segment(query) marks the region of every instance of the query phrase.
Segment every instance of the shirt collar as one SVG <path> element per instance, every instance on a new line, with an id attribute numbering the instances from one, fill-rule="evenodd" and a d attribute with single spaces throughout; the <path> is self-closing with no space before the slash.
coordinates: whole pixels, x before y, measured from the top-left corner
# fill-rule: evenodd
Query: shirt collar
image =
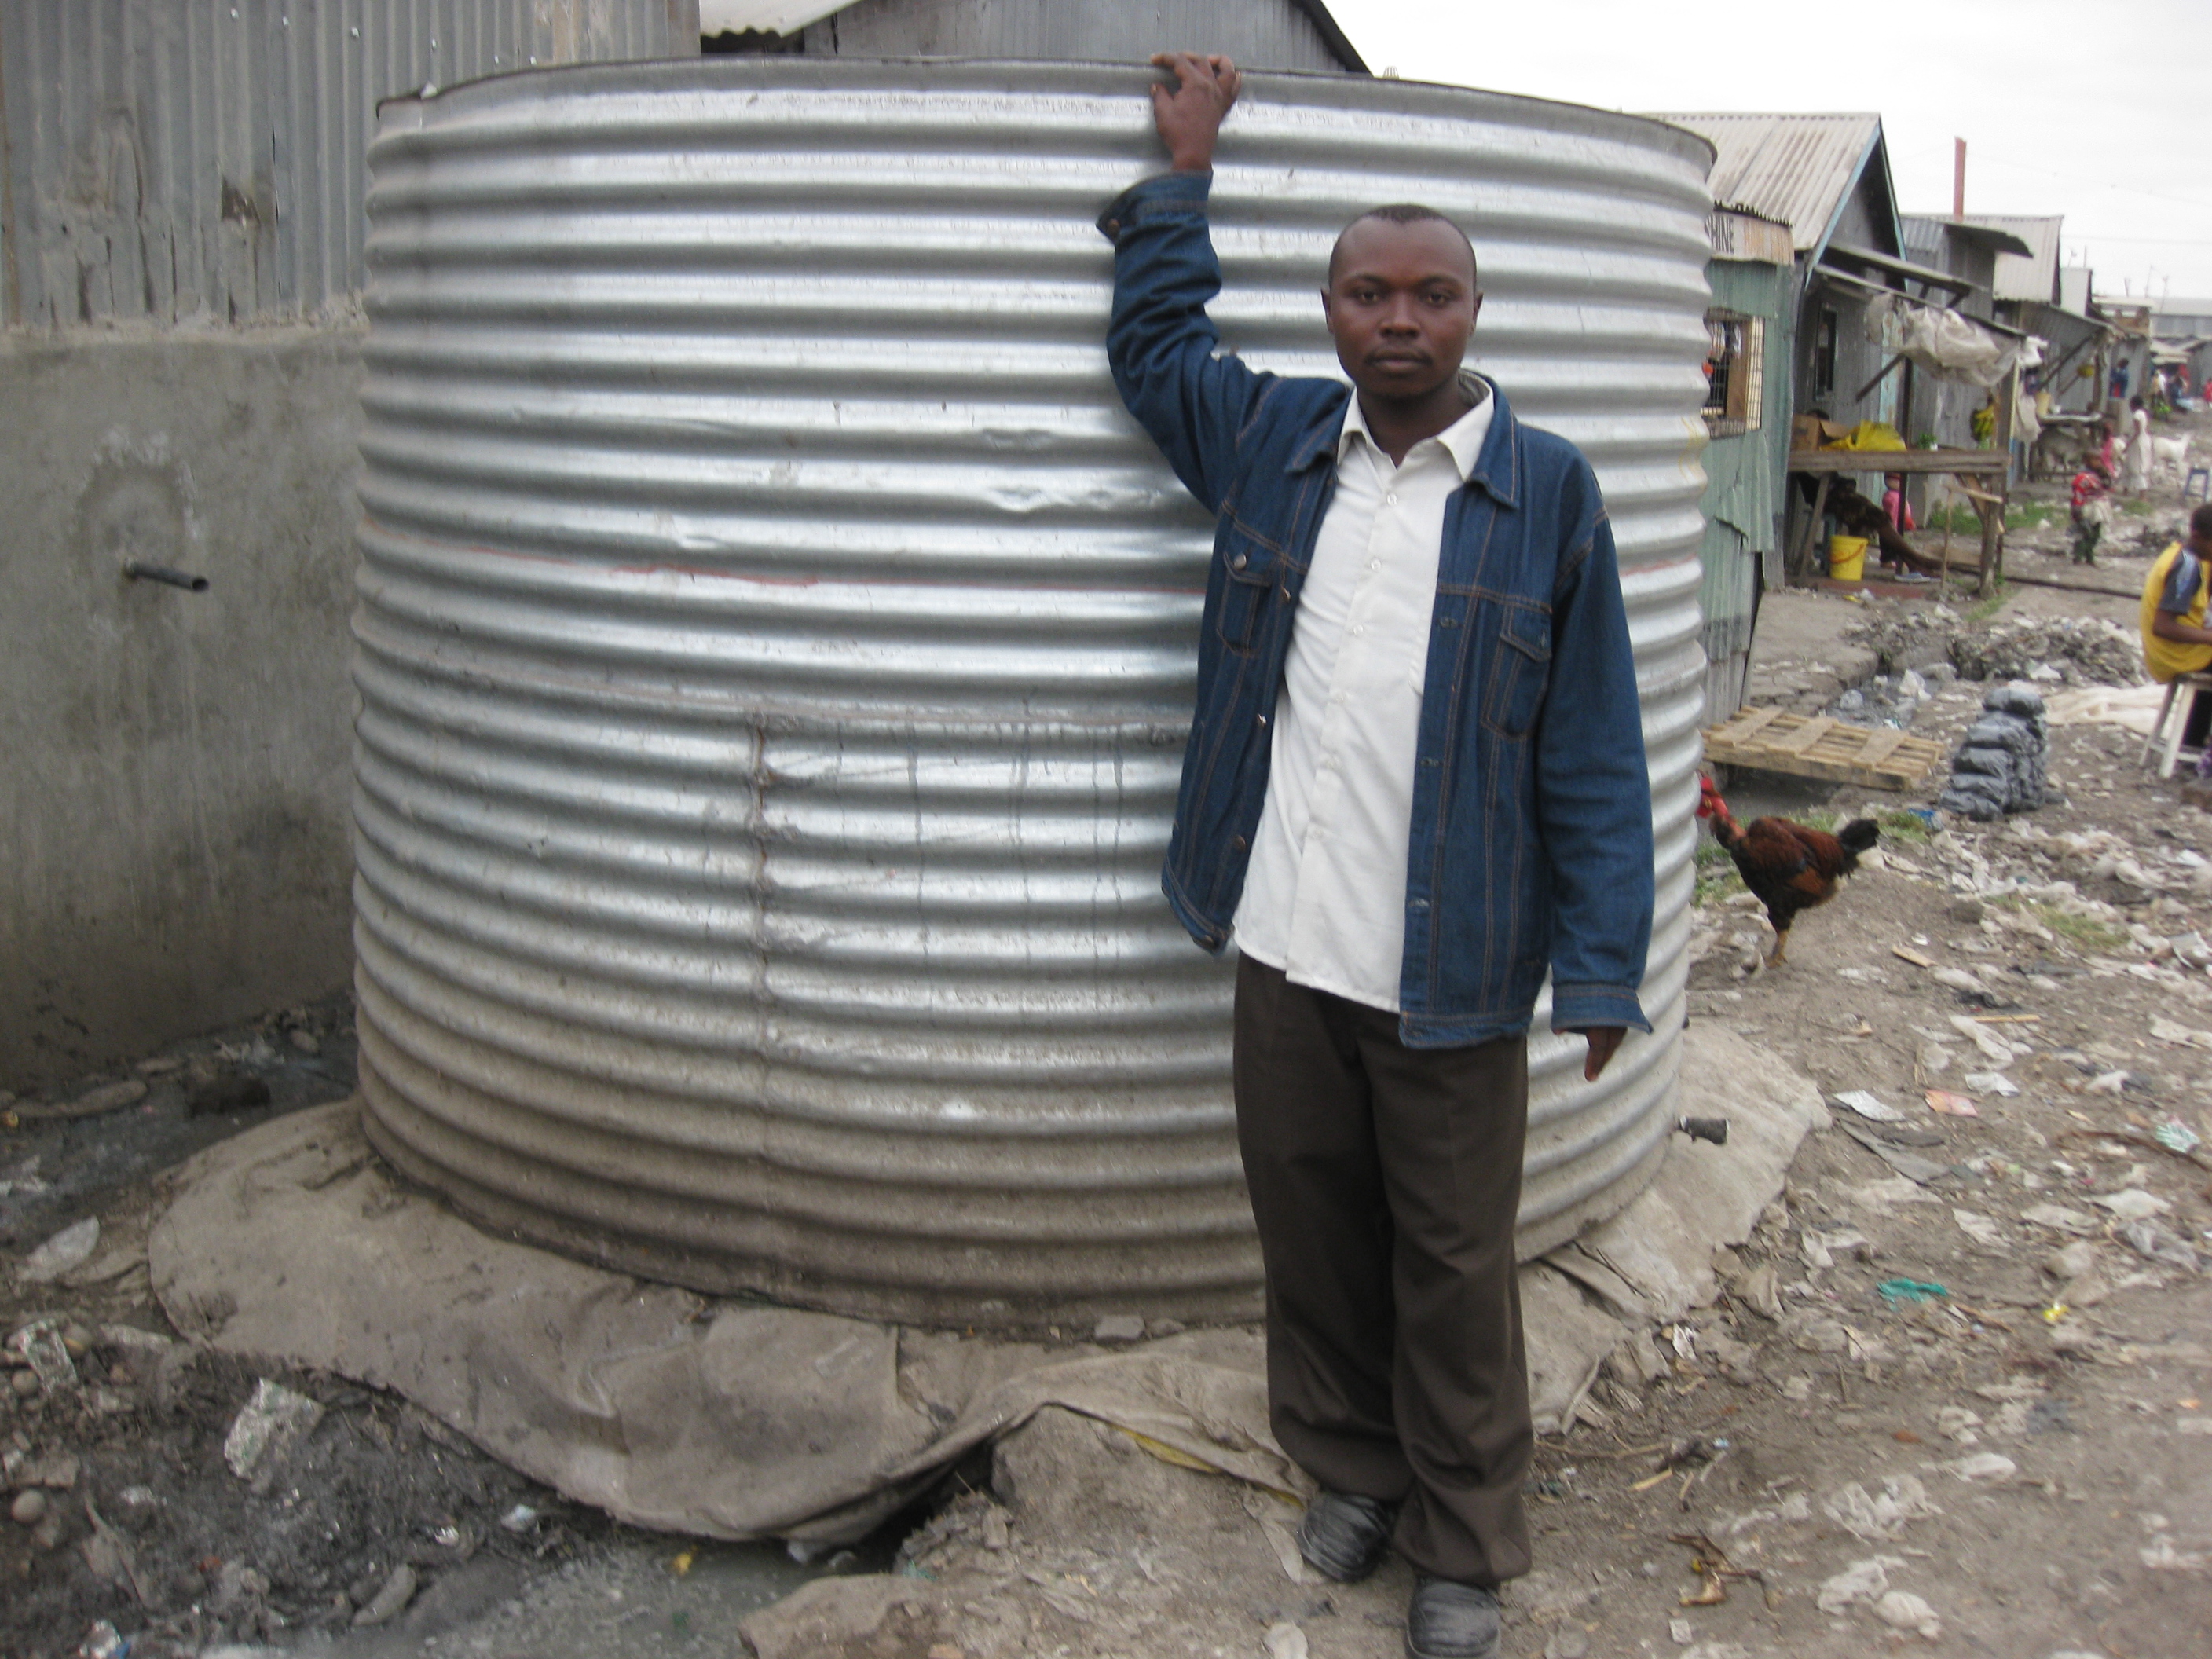
<path id="1" fill-rule="evenodd" d="M 1471 476 L 1487 432 L 1492 410 L 1490 386 L 1479 374 L 1462 370 L 1459 384 L 1473 401 L 1465 414 L 1435 438 L 1449 454 L 1462 483 Z M 1343 422 L 1335 447 L 1340 464 L 1351 452 L 1355 438 L 1368 444 L 1379 455 L 1385 454 L 1368 428 L 1356 389 L 1348 399 Z"/>

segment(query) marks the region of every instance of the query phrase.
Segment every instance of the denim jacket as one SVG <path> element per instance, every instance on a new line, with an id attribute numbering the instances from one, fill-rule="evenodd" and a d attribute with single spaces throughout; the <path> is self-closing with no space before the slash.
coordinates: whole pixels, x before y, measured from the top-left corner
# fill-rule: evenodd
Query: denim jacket
<path id="1" fill-rule="evenodd" d="M 1496 408 L 1475 467 L 1448 506 L 1419 718 L 1407 888 L 1400 1033 L 1409 1047 L 1462 1046 L 1526 1030 L 1547 969 L 1555 1030 L 1608 1025 L 1650 1030 L 1638 1000 L 1655 902 L 1652 818 L 1634 665 L 1611 532 L 1593 471 L 1571 443 L 1516 422 L 1495 385 Z M 1350 388 L 1338 381 L 1259 374 L 1219 349 L 1206 307 L 1222 284 L 1206 220 L 1210 176 L 1184 172 L 1147 179 L 1118 198 L 1099 222 L 1115 243 L 1115 289 L 1108 347 L 1117 389 L 1186 485 L 1218 520 L 1201 623 L 1195 708 L 1162 886 L 1194 939 L 1216 952 L 1226 946 L 1267 787 L 1275 707 L 1302 587 L 1335 482 L 1335 449 Z"/>

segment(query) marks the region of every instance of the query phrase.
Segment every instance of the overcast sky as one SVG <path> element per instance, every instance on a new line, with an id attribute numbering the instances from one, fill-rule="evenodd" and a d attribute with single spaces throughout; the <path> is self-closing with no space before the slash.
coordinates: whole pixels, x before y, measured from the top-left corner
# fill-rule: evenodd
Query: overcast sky
<path id="1" fill-rule="evenodd" d="M 2064 216 L 2064 263 L 2091 264 L 2099 292 L 2212 298 L 2212 0 L 1929 0 L 1870 8 L 1789 6 L 1774 0 L 1562 0 L 1527 6 L 1437 4 L 1437 0 L 1331 0 L 1331 10 L 1375 70 L 1633 111 L 1874 111 L 1881 116 L 1902 211 L 1945 213 L 1951 208 L 1954 137 L 1968 140 L 1967 212 Z M 2172 90 L 2162 97 L 2149 83 L 2162 76 Z"/>

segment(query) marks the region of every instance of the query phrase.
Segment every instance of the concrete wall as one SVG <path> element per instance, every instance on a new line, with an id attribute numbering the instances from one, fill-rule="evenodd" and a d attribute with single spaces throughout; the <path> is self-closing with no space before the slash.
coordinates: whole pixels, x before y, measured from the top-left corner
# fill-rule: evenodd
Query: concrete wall
<path id="1" fill-rule="evenodd" d="M 0 629 L 0 819 L 10 865 L 0 892 L 0 1086 L 20 1088 L 246 1015 L 338 989 L 349 978 L 350 724 L 349 641 L 361 341 L 357 330 L 270 330 L 217 334 L 89 334 L 0 338 L 0 581 L 8 597 Z M 213 586 L 203 595 L 123 578 L 130 556 L 206 574 Z"/>

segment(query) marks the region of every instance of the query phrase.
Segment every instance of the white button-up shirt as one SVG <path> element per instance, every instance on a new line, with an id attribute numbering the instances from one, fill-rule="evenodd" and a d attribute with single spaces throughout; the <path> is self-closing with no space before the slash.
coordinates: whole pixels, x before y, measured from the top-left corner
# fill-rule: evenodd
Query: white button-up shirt
<path id="1" fill-rule="evenodd" d="M 1350 400 L 1339 440 L 1335 492 L 1318 533 L 1288 650 L 1273 732 L 1270 780 L 1234 927 L 1239 950 L 1303 984 L 1383 1010 L 1399 1012 L 1411 813 L 1418 733 L 1446 506 L 1477 461 L 1495 404 L 1486 386 L 1481 401 L 1443 433 L 1413 446 L 1397 466 L 1370 437 L 1356 395 Z"/>

